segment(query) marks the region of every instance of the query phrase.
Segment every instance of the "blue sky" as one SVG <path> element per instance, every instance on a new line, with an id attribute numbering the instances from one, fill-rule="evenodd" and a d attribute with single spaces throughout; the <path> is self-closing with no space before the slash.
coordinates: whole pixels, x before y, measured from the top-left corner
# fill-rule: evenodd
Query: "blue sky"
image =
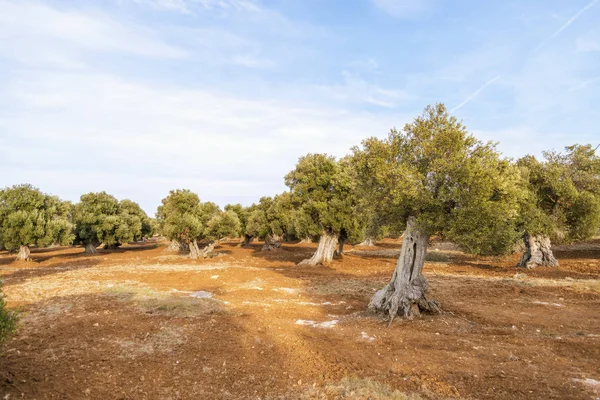
<path id="1" fill-rule="evenodd" d="M 137 201 L 150 215 L 171 188 L 188 188 L 198 193 L 203 201 L 251 203 L 284 190 L 283 176 L 294 167 L 298 157 L 309 152 L 326 152 L 340 157 L 367 136 L 385 136 L 391 127 L 401 127 L 429 104 L 442 101 L 479 139 L 499 141 L 499 148 L 506 156 L 517 157 L 576 143 L 600 143 L 600 0 L 531 0 L 525 1 L 429 0 L 0 0 L 0 186 L 29 182 L 44 190 L 75 202 L 82 193 L 101 190 Z"/>

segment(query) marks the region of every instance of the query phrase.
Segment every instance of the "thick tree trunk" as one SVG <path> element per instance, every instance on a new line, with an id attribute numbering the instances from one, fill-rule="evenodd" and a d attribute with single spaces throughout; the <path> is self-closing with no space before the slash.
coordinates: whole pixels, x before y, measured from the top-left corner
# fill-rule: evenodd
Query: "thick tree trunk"
<path id="1" fill-rule="evenodd" d="M 303 260 L 299 265 L 317 265 L 322 264 L 324 265 L 330 263 L 332 260 L 338 244 L 338 235 L 328 232 L 323 234 L 320 238 L 317 250 L 311 258 Z"/>
<path id="2" fill-rule="evenodd" d="M 407 318 L 419 316 L 421 312 L 427 312 L 435 314 L 441 312 L 438 301 L 427 299 L 428 284 L 426 279 L 422 274 L 428 240 L 428 234 L 417 226 L 415 217 L 409 217 L 402 244 L 401 252 L 390 283 L 376 293 L 371 299 L 368 308 L 373 312 L 389 315 L 391 323 L 396 316 Z"/>
<path id="3" fill-rule="evenodd" d="M 202 257 L 205 258 L 210 258 L 215 256 L 216 254 L 214 250 L 216 245 L 219 243 L 217 242 L 213 242 L 203 248 L 202 253 Z"/>
<path id="4" fill-rule="evenodd" d="M 364 241 L 358 244 L 357 246 L 372 247 L 374 247 L 376 244 L 376 240 L 373 238 L 367 237 Z"/>
<path id="5" fill-rule="evenodd" d="M 517 266 L 530 269 L 540 266 L 558 267 L 559 263 L 552 253 L 550 240 L 547 236 L 539 235 L 530 236 L 527 232 L 523 237 L 525 247 L 525 251 Z"/>
<path id="6" fill-rule="evenodd" d="M 244 235 L 242 238 L 240 245 L 242 247 L 247 247 L 249 246 L 252 239 L 253 238 L 249 235 Z"/>
<path id="7" fill-rule="evenodd" d="M 268 235 L 267 235 L 265 239 L 265 242 L 262 248 L 263 251 L 271 251 L 277 249 L 281 247 L 281 237 L 273 235 L 274 236 Z"/>
<path id="8" fill-rule="evenodd" d="M 23 261 L 31 261 L 30 254 L 30 250 L 28 246 L 21 245 L 19 248 L 19 251 L 17 255 L 16 260 Z"/>
<path id="9" fill-rule="evenodd" d="M 97 252 L 96 250 L 96 246 L 92 243 L 86 243 L 85 246 L 85 253 L 88 254 L 96 254 Z"/>
<path id="10" fill-rule="evenodd" d="M 194 240 L 188 243 L 189 251 L 189 257 L 192 259 L 196 259 L 200 258 L 201 254 L 196 240 Z"/>
<path id="11" fill-rule="evenodd" d="M 166 251 L 175 252 L 182 252 L 187 251 L 189 250 L 189 246 L 185 243 L 174 239 L 173 241 L 172 239 L 169 245 L 166 249 Z"/>
<path id="12" fill-rule="evenodd" d="M 343 238 L 339 238 L 338 241 L 338 248 L 335 252 L 334 255 L 337 257 L 342 257 L 344 254 L 344 249 L 345 239 Z"/>

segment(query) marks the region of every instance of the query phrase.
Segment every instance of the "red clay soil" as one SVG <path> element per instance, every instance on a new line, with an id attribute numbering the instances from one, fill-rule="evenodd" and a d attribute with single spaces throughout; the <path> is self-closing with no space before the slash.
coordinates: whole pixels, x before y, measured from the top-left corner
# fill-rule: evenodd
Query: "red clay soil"
<path id="1" fill-rule="evenodd" d="M 443 252 L 444 262 L 428 262 L 425 267 L 433 298 L 439 300 L 445 313 L 409 321 L 396 320 L 392 325 L 364 311 L 371 295 L 391 278 L 399 242 L 389 240 L 374 247 L 351 251 L 325 268 L 295 265 L 314 251 L 316 244 L 285 244 L 278 251 L 262 252 L 259 242 L 245 249 L 232 242 L 220 245 L 218 258 L 194 261 L 166 252 L 164 242 L 129 246 L 87 257 L 80 247 L 32 250 L 33 263 L 15 263 L 13 254 L 0 253 L 0 267 L 8 306 L 22 310 L 17 334 L 5 343 L 0 360 L 0 394 L 6 399 L 371 399 L 400 398 L 400 391 L 416 398 L 529 399 L 592 399 L 600 397 L 600 242 L 590 242 L 587 248 L 562 248 L 555 253 L 561 264 L 557 269 L 522 270 L 515 267 L 518 255 L 504 258 L 471 257 L 455 251 Z M 189 297 L 198 290 L 212 293 L 212 300 Z"/>

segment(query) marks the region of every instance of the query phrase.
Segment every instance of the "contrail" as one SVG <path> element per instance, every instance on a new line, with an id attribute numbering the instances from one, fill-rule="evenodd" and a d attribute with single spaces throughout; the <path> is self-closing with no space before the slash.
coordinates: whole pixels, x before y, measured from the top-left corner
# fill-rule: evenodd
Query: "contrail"
<path id="1" fill-rule="evenodd" d="M 455 107 L 450 111 L 452 113 L 462 107 L 468 103 L 474 98 L 482 91 L 488 86 L 500 78 L 500 76 L 497 76 L 487 82 L 469 96 L 461 103 Z"/>
<path id="2" fill-rule="evenodd" d="M 561 33 L 568 27 L 576 20 L 586 11 L 600 1 L 600 0 L 593 0 L 581 9 L 555 32 L 536 47 L 536 52 L 540 48 L 546 43 L 556 37 Z"/>

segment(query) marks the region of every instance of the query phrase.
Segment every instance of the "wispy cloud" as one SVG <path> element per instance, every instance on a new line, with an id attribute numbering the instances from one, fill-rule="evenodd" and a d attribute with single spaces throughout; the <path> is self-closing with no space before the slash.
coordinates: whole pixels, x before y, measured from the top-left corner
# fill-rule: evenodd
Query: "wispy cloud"
<path id="1" fill-rule="evenodd" d="M 450 112 L 453 112 L 461 108 L 467 104 L 472 100 L 488 86 L 490 85 L 499 79 L 500 79 L 500 76 L 496 76 L 484 84 L 478 89 L 470 95 L 461 103 L 452 109 L 451 110 Z"/>
<path id="2" fill-rule="evenodd" d="M 176 11 L 188 14 L 195 14 L 194 8 L 199 8 L 211 10 L 258 11 L 259 7 L 253 0 L 130 0 L 138 4 L 146 5 L 156 9 L 172 11 Z M 128 0 L 118 0 L 122 2 Z"/>
<path id="3" fill-rule="evenodd" d="M 42 3 L 28 1 L 16 2 L 0 0 L 0 55 L 21 61 L 40 59 L 44 55 L 49 63 L 58 62 L 63 65 L 81 65 L 82 61 L 74 57 L 76 50 L 127 53 L 149 57 L 164 58 L 185 58 L 188 54 L 186 50 L 168 43 L 161 39 L 158 34 L 149 28 L 122 23 L 100 12 L 88 13 L 72 10 L 61 10 L 49 7 Z"/>
<path id="4" fill-rule="evenodd" d="M 583 89 L 591 85 L 597 83 L 595 82 L 600 82 L 600 76 L 597 76 L 597 77 L 583 81 L 575 86 L 569 89 L 569 91 L 574 91 L 578 90 Z"/>
<path id="5" fill-rule="evenodd" d="M 386 12 L 392 16 L 399 18 L 404 18 L 417 16 L 430 9 L 433 4 L 433 0 L 371 0 L 373 4 Z"/>
<path id="6" fill-rule="evenodd" d="M 584 13 L 598 3 L 600 0 L 593 0 L 582 8 L 575 14 L 565 23 L 550 36 L 538 45 L 535 50 L 537 51 L 542 47 L 548 42 L 558 36 L 574 22 Z"/>

